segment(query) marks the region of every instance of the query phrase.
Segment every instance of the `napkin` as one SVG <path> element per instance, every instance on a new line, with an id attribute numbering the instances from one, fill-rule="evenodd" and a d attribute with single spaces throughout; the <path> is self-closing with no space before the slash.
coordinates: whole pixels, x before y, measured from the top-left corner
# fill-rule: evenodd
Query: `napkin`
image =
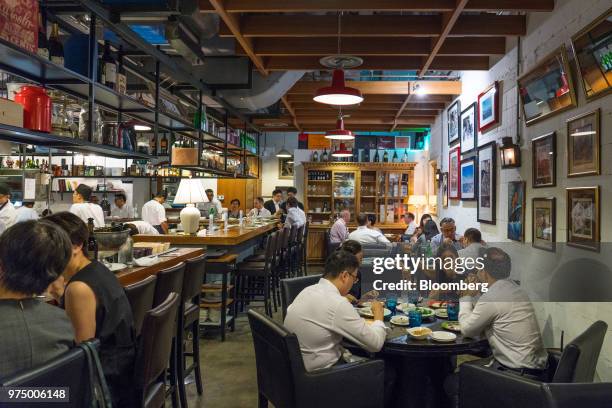
<path id="1" fill-rule="evenodd" d="M 138 266 L 142 267 L 149 266 L 156 264 L 160 261 L 159 260 L 158 256 L 146 256 L 148 257 L 143 257 L 135 259 L 134 258 L 134 263 Z"/>

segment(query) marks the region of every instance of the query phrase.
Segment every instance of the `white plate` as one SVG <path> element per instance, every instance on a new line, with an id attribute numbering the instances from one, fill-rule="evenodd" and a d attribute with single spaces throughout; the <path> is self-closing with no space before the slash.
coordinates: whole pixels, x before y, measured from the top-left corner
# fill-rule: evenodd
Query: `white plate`
<path id="1" fill-rule="evenodd" d="M 416 309 L 416 305 L 415 305 L 411 303 L 401 303 L 397 305 L 397 310 L 407 314 L 410 310 L 412 310 Z"/>
<path id="2" fill-rule="evenodd" d="M 390 321 L 392 324 L 400 326 L 406 326 L 409 324 L 409 320 L 408 316 L 402 316 L 396 315 L 391 318 Z"/>
<path id="3" fill-rule="evenodd" d="M 431 335 L 432 340 L 440 342 L 452 342 L 456 340 L 457 336 L 453 333 L 446 331 L 434 331 Z"/>
<path id="4" fill-rule="evenodd" d="M 370 307 L 365 307 L 361 308 L 358 308 L 357 311 L 361 316 L 366 317 L 373 317 L 373 315 Z M 384 308 L 384 317 L 391 315 L 391 311 L 389 310 L 390 309 Z"/>
<path id="5" fill-rule="evenodd" d="M 434 312 L 437 317 L 442 318 L 448 318 L 448 314 L 446 309 L 436 309 L 435 312 Z"/>
<path id="6" fill-rule="evenodd" d="M 407 333 L 412 337 L 418 340 L 423 340 L 427 338 L 432 332 L 431 329 L 424 327 L 415 327 L 407 329 L 406 328 Z M 424 334 L 418 334 L 420 335 L 415 334 L 416 329 L 425 329 L 423 333 Z"/>

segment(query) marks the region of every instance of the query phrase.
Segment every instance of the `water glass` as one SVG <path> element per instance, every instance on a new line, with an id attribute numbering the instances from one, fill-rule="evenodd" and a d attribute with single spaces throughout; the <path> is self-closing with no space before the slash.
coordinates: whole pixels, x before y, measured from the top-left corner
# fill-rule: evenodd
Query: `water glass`
<path id="1" fill-rule="evenodd" d="M 448 302 L 447 305 L 447 312 L 448 320 L 451 321 L 458 321 L 459 305 L 457 302 Z"/>
<path id="2" fill-rule="evenodd" d="M 392 315 L 395 315 L 396 311 L 397 303 L 397 298 L 393 296 L 394 297 L 389 297 L 386 301 L 386 307 L 391 311 Z"/>
<path id="3" fill-rule="evenodd" d="M 414 310 L 410 310 L 408 315 L 409 317 L 409 327 L 420 327 L 422 323 L 422 316 L 420 311 Z"/>

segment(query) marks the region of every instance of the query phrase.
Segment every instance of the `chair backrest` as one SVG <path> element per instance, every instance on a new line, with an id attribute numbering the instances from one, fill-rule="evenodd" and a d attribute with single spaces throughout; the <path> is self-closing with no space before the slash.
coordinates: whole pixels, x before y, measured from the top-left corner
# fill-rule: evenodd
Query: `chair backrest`
<path id="1" fill-rule="evenodd" d="M 276 249 L 277 249 L 279 233 L 276 231 L 267 236 L 265 248 L 265 269 L 269 272 L 272 266 L 276 264 L 276 257 L 277 253 Z"/>
<path id="2" fill-rule="evenodd" d="M 124 290 L 130 304 L 133 316 L 136 337 L 140 335 L 145 315 L 153 306 L 156 283 L 156 275 L 151 275 L 140 281 L 124 287 Z"/>
<path id="3" fill-rule="evenodd" d="M 259 393 L 265 396 L 275 407 L 291 407 L 296 406 L 295 395 L 295 390 L 292 372 L 292 363 L 289 357 L 289 347 L 296 347 L 299 354 L 299 348 L 296 337 L 288 332 L 284 327 L 252 309 L 248 311 L 248 316 L 254 344 L 257 372 L 257 377 Z M 293 337 L 293 342 L 286 341 L 289 337 Z"/>
<path id="4" fill-rule="evenodd" d="M 0 379 L 1 386 L 6 387 L 67 387 L 69 390 L 69 402 L 60 404 L 62 407 L 75 408 L 90 406 L 92 397 L 89 366 L 85 348 L 80 345 L 55 358 L 40 365 L 23 371 L 8 378 Z M 97 348 L 100 342 L 94 339 L 91 343 Z"/>
<path id="5" fill-rule="evenodd" d="M 302 225 L 297 229 L 296 236 L 296 241 L 297 245 L 301 245 L 302 244 L 304 240 L 304 235 L 305 225 L 306 224 Z"/>
<path id="6" fill-rule="evenodd" d="M 612 404 L 612 383 L 547 383 L 542 386 L 544 404 L 542 408 L 574 408 L 578 407 L 599 408 L 609 408 Z"/>
<path id="7" fill-rule="evenodd" d="M 289 241 L 290 233 L 291 229 L 288 227 L 284 227 L 279 231 L 280 237 L 280 247 L 281 251 L 287 249 L 289 245 Z"/>
<path id="8" fill-rule="evenodd" d="M 284 279 L 281 280 L 281 295 L 282 315 L 283 319 L 285 318 L 287 309 L 288 307 L 302 290 L 307 287 L 316 284 L 323 275 L 309 275 L 299 277 Z"/>
<path id="9" fill-rule="evenodd" d="M 199 304 L 197 300 L 201 293 L 201 289 L 205 273 L 206 255 L 202 253 L 202 255 L 185 261 L 186 264 L 184 274 L 182 294 L 182 303 L 193 302 Z"/>
<path id="10" fill-rule="evenodd" d="M 290 228 L 289 237 L 289 246 L 294 246 L 297 242 L 297 233 L 298 227 L 296 224 L 292 224 Z"/>
<path id="11" fill-rule="evenodd" d="M 552 382 L 557 383 L 587 383 L 593 381 L 596 366 L 608 325 L 602 321 L 597 321 L 565 347 L 557 366 Z"/>
<path id="12" fill-rule="evenodd" d="M 180 263 L 172 267 L 162 270 L 156 274 L 157 280 L 154 298 L 153 307 L 156 307 L 166 300 L 166 299 L 170 293 L 174 292 L 180 295 L 182 291 L 185 267 L 185 262 L 180 262 Z"/>
<path id="13" fill-rule="evenodd" d="M 180 302 L 179 293 L 173 292 L 168 295 L 166 299 L 155 308 L 147 312 L 144 320 L 140 345 L 138 351 L 135 368 L 135 377 L 137 394 L 141 405 L 155 408 L 163 406 L 165 398 L 165 375 L 171 351 L 172 339 L 175 334 L 175 328 L 178 307 Z"/>

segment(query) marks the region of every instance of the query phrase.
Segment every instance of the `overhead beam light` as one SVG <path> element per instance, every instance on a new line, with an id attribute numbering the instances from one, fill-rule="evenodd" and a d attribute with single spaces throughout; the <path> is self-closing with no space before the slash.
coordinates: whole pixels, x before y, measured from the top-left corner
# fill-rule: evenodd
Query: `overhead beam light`
<path id="1" fill-rule="evenodd" d="M 152 128 L 150 126 L 141 124 L 135 124 L 134 126 L 134 130 L 137 131 L 151 131 Z"/>

